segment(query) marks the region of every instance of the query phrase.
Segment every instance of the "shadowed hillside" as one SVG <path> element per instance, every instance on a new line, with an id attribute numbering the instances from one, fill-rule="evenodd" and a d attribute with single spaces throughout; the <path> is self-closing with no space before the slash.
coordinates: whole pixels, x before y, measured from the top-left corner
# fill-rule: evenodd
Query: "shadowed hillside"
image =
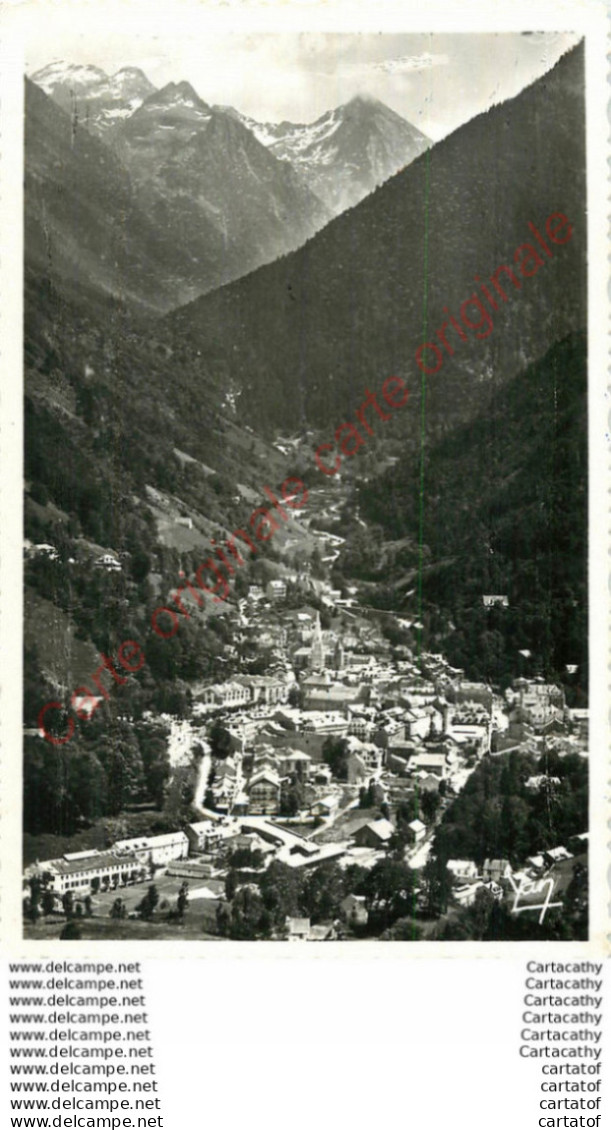
<path id="1" fill-rule="evenodd" d="M 581 667 L 576 682 L 584 693 L 587 686 L 587 355 L 585 334 L 574 334 L 551 348 L 545 356 L 507 384 L 486 411 L 427 450 L 422 533 L 427 552 L 423 574 L 424 604 L 444 610 L 454 629 L 443 642 L 449 659 L 479 678 L 502 681 L 515 673 L 517 663 L 525 672 L 540 670 L 567 683 L 566 664 Z M 418 455 L 405 455 L 390 472 L 360 490 L 361 509 L 368 521 L 381 523 L 388 536 L 418 539 L 420 522 L 420 480 Z M 484 608 L 483 594 L 505 594 L 509 607 Z M 519 657 L 524 649 L 532 655 Z"/>
<path id="2" fill-rule="evenodd" d="M 140 208 L 127 172 L 114 153 L 82 127 L 74 128 L 70 117 L 31 82 L 26 82 L 25 150 L 25 262 L 76 295 L 84 288 L 145 305 L 167 309 L 182 295 L 184 300 L 198 292 L 195 269 L 170 233 L 161 228 Z"/>
<path id="3" fill-rule="evenodd" d="M 80 113 L 69 114 L 32 82 L 26 82 L 26 226 L 26 255 L 28 262 L 76 292 L 82 286 L 165 312 L 298 246 L 326 222 L 330 214 L 290 165 L 277 159 L 232 115 L 208 108 L 187 84 L 172 84 L 152 94 L 123 122 L 89 131 L 85 110 L 93 112 L 95 103 L 90 99 Z M 108 102 L 108 83 L 99 83 L 103 91 L 100 114 Z"/>
<path id="4" fill-rule="evenodd" d="M 332 427 L 361 402 L 364 386 L 377 387 L 389 373 L 404 376 L 413 392 L 412 407 L 416 408 L 421 375 L 413 357 L 422 339 L 426 296 L 428 339 L 445 322 L 444 305 L 454 314 L 474 291 L 476 273 L 484 280 L 502 263 L 511 262 L 517 246 L 532 240 L 528 221 L 543 230 L 546 218 L 556 211 L 567 215 L 574 227 L 574 236 L 538 269 L 497 311 L 493 331 L 483 340 L 472 332 L 427 384 L 427 422 L 433 427 L 451 413 L 454 422 L 471 414 L 481 396 L 481 380 L 501 384 L 542 353 L 554 342 L 585 323 L 585 203 L 583 49 L 579 46 L 562 58 L 553 70 L 512 100 L 481 115 L 424 154 L 359 205 L 337 219 L 295 253 L 168 316 L 177 345 L 187 352 L 201 350 L 220 377 L 242 386 L 238 408 L 262 428 L 296 428 L 309 422 Z M 415 410 L 404 417 L 410 427 L 419 414 Z"/>

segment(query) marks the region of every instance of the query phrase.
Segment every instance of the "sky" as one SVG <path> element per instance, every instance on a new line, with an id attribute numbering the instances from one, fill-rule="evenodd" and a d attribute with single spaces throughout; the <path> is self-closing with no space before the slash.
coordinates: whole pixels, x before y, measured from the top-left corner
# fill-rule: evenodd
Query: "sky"
<path id="1" fill-rule="evenodd" d="M 230 105 L 260 121 L 309 122 L 360 92 L 377 97 L 436 141 L 495 102 L 511 97 L 550 68 L 578 37 L 570 33 L 427 34 L 313 33 L 290 34 L 188 33 L 159 37 L 145 32 L 136 36 L 114 30 L 96 37 L 79 33 L 77 25 L 62 26 L 50 44 L 48 37 L 30 38 L 26 67 L 29 74 L 55 60 L 96 65 L 110 74 L 125 66 L 139 66 L 158 88 L 171 81 L 187 80 L 208 104 Z"/>

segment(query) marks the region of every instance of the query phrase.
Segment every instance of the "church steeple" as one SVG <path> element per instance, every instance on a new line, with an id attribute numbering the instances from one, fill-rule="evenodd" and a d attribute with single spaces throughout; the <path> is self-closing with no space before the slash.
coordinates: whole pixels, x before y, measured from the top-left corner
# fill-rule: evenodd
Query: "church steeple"
<path id="1" fill-rule="evenodd" d="M 320 619 L 320 613 L 317 611 L 310 655 L 309 667 L 313 670 L 323 670 L 325 666 L 325 657 Z"/>

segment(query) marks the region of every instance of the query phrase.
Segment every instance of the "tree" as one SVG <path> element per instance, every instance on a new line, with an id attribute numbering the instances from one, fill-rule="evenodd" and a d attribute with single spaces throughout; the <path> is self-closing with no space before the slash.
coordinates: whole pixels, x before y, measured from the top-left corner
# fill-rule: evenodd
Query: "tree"
<path id="1" fill-rule="evenodd" d="M 310 918 L 313 923 L 319 923 L 340 917 L 341 903 L 348 891 L 345 872 L 335 863 L 321 865 L 308 875 L 301 897 L 301 908 Z"/>
<path id="2" fill-rule="evenodd" d="M 213 756 L 222 760 L 226 759 L 232 752 L 232 743 L 231 736 L 220 720 L 216 719 L 211 728 L 209 735 L 209 739 Z"/>
<path id="3" fill-rule="evenodd" d="M 29 493 L 31 498 L 41 506 L 46 506 L 49 500 L 49 492 L 44 483 L 38 482 L 32 482 Z"/>
<path id="4" fill-rule="evenodd" d="M 62 908 L 67 918 L 72 917 L 74 910 L 74 897 L 71 890 L 67 890 L 62 897 Z"/>
<path id="5" fill-rule="evenodd" d="M 236 871 L 230 868 L 225 878 L 225 897 L 230 902 L 234 897 L 237 889 L 238 883 Z"/>
<path id="6" fill-rule="evenodd" d="M 70 940 L 77 941 L 82 940 L 82 934 L 80 925 L 76 921 L 71 919 L 64 926 L 59 936 L 60 940 Z"/>
<path id="7" fill-rule="evenodd" d="M 530 838 L 528 831 L 529 804 L 518 796 L 506 796 L 503 801 L 501 812 L 501 818 L 507 854 L 514 866 L 519 866 L 528 853 Z"/>
<path id="8" fill-rule="evenodd" d="M 361 786 L 359 793 L 359 807 L 364 808 L 370 808 L 375 806 L 376 802 L 376 792 L 375 783 L 372 779 L 367 787 Z"/>
<path id="9" fill-rule="evenodd" d="M 473 905 L 469 908 L 469 918 L 471 930 L 471 936 L 476 940 L 483 939 L 487 931 L 492 909 L 495 903 L 494 897 L 488 889 L 484 888 L 480 888 L 477 892 Z"/>
<path id="10" fill-rule="evenodd" d="M 84 900 L 84 904 L 85 912 L 86 917 L 91 917 L 93 912 L 93 908 L 91 896 L 87 895 Z"/>
<path id="11" fill-rule="evenodd" d="M 136 733 L 143 764 L 145 787 L 157 807 L 162 809 L 165 797 L 165 790 L 171 774 L 168 749 L 168 734 L 166 729 L 160 726 L 151 727 L 149 723 L 137 726 Z"/>
<path id="12" fill-rule="evenodd" d="M 35 835 L 42 833 L 62 833 L 62 809 L 64 793 L 64 779 L 62 751 L 66 747 L 55 747 L 46 741 L 41 742 L 38 738 L 25 737 L 23 755 L 23 819 L 25 831 Z M 54 711 L 49 713 L 48 718 L 59 713 Z"/>
<path id="13" fill-rule="evenodd" d="M 322 560 L 322 555 L 318 545 L 315 545 L 310 558 L 312 576 L 318 579 L 325 579 L 327 571 Z"/>
<path id="14" fill-rule="evenodd" d="M 151 920 L 159 901 L 159 895 L 155 884 L 151 884 L 148 889 L 146 894 L 140 902 L 137 908 L 143 920 Z"/>
<path id="15" fill-rule="evenodd" d="M 281 787 L 280 798 L 280 814 L 292 817 L 298 814 L 303 806 L 303 790 L 297 781 L 293 782 L 283 782 Z"/>
<path id="16" fill-rule="evenodd" d="M 425 901 L 425 912 L 428 917 L 438 918 L 445 913 L 452 888 L 451 874 L 448 870 L 444 859 L 432 854 L 427 861 L 422 873 Z"/>
<path id="17" fill-rule="evenodd" d="M 440 800 L 438 793 L 432 791 L 423 791 L 420 797 L 420 807 L 424 820 L 428 823 L 432 822 L 439 808 Z"/>
<path id="18" fill-rule="evenodd" d="M 64 747 L 52 747 L 46 742 L 29 738 L 24 743 L 23 774 L 24 828 L 33 834 L 48 833 L 63 835 L 72 834 L 84 823 L 88 823 L 104 813 L 106 802 L 106 774 L 96 756 L 75 737 Z"/>
<path id="19" fill-rule="evenodd" d="M 135 733 L 126 723 L 117 722 L 96 743 L 95 748 L 98 759 L 105 769 L 108 783 L 107 811 L 114 816 L 129 804 L 141 800 L 144 793 L 144 768 L 139 746 Z"/>
<path id="20" fill-rule="evenodd" d="M 116 898 L 113 903 L 110 912 L 110 917 L 115 920 L 122 920 L 126 918 L 127 912 L 123 898 Z"/>
<path id="21" fill-rule="evenodd" d="M 412 914 L 414 907 L 414 873 L 406 864 L 398 860 L 387 858 L 376 863 L 360 885 L 357 893 L 364 895 L 369 913 L 369 924 L 377 929 L 382 929 L 392 924 L 396 919 Z"/>
<path id="22" fill-rule="evenodd" d="M 304 879 L 297 871 L 274 859 L 263 875 L 260 882 L 261 896 L 265 907 L 269 912 L 274 925 L 278 928 L 284 927 L 286 917 L 298 914 L 300 907 L 300 898 Z"/>
<path id="23" fill-rule="evenodd" d="M 302 694 L 298 685 L 295 684 L 290 687 L 288 694 L 288 703 L 291 707 L 298 708 L 302 706 Z"/>
<path id="24" fill-rule="evenodd" d="M 148 554 L 141 550 L 137 550 L 133 555 L 130 562 L 130 569 L 131 575 L 134 581 L 139 584 L 146 580 L 150 570 L 150 558 Z"/>
<path id="25" fill-rule="evenodd" d="M 75 750 L 71 748 L 66 751 L 65 770 L 66 793 L 65 814 L 65 825 L 73 829 L 85 822 L 90 823 L 106 813 L 107 785 L 106 772 L 95 754 L 87 750 Z"/>
<path id="26" fill-rule="evenodd" d="M 230 911 L 226 905 L 222 903 L 218 903 L 216 909 L 216 923 L 217 931 L 220 936 L 229 936 L 229 932 L 231 920 Z"/>
<path id="27" fill-rule="evenodd" d="M 337 780 L 344 781 L 348 781 L 349 747 L 347 739 L 330 736 L 325 741 L 323 745 L 322 752 L 323 760 L 331 769 L 334 776 Z"/>
<path id="28" fill-rule="evenodd" d="M 188 908 L 189 902 L 188 889 L 188 884 L 186 881 L 181 884 L 177 898 L 176 911 L 179 918 L 182 919 Z"/>
<path id="29" fill-rule="evenodd" d="M 41 911 L 40 907 L 41 895 L 41 882 L 38 876 L 34 876 L 29 880 L 30 893 L 24 908 L 28 917 L 32 923 L 36 923 L 40 917 Z"/>
<path id="30" fill-rule="evenodd" d="M 399 919 L 390 927 L 381 934 L 380 940 L 385 941 L 418 941 L 422 939 L 423 931 L 422 927 L 412 916 Z"/>
<path id="31" fill-rule="evenodd" d="M 396 808 L 396 824 L 395 829 L 387 845 L 387 854 L 397 861 L 402 862 L 404 859 L 406 848 L 411 842 L 409 825 L 418 813 L 418 808 L 414 801 L 410 802 L 402 801 Z"/>
<path id="32" fill-rule="evenodd" d="M 238 869 L 242 868 L 253 869 L 258 869 L 262 867 L 264 862 L 264 857 L 262 851 L 258 849 L 251 850 L 250 848 L 237 848 L 229 854 L 228 861 L 230 867 Z"/>
<path id="33" fill-rule="evenodd" d="M 55 900 L 53 892 L 47 888 L 42 891 L 42 911 L 45 916 L 54 912 L 55 906 Z"/>
<path id="34" fill-rule="evenodd" d="M 269 937 L 272 929 L 272 919 L 259 893 L 248 886 L 243 886 L 237 892 L 226 915 L 217 913 L 217 927 L 227 936 L 234 940 L 254 940 Z"/>

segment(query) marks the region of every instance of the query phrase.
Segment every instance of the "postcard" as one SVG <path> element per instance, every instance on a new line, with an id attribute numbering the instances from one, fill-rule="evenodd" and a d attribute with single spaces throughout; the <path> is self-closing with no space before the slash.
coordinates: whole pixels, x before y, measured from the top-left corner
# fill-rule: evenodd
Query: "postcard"
<path id="1" fill-rule="evenodd" d="M 451 4 L 444 19 L 366 5 L 351 23 L 338 7 L 257 6 L 169 5 L 145 20 L 143 5 L 110 5 L 32 3 L 5 12 L 2 176 L 5 442 L 11 451 L 3 483 L 5 624 L 2 871 L 4 940 L 11 954 L 52 955 L 71 939 L 87 954 L 127 941 L 151 956 L 284 952 L 301 955 L 331 951 L 379 954 L 395 941 L 404 955 L 512 954 L 514 943 L 601 956 L 607 947 L 606 473 L 605 130 L 600 79 L 604 66 L 598 6 L 555 6 L 555 19 L 533 7 L 460 24 Z"/>

